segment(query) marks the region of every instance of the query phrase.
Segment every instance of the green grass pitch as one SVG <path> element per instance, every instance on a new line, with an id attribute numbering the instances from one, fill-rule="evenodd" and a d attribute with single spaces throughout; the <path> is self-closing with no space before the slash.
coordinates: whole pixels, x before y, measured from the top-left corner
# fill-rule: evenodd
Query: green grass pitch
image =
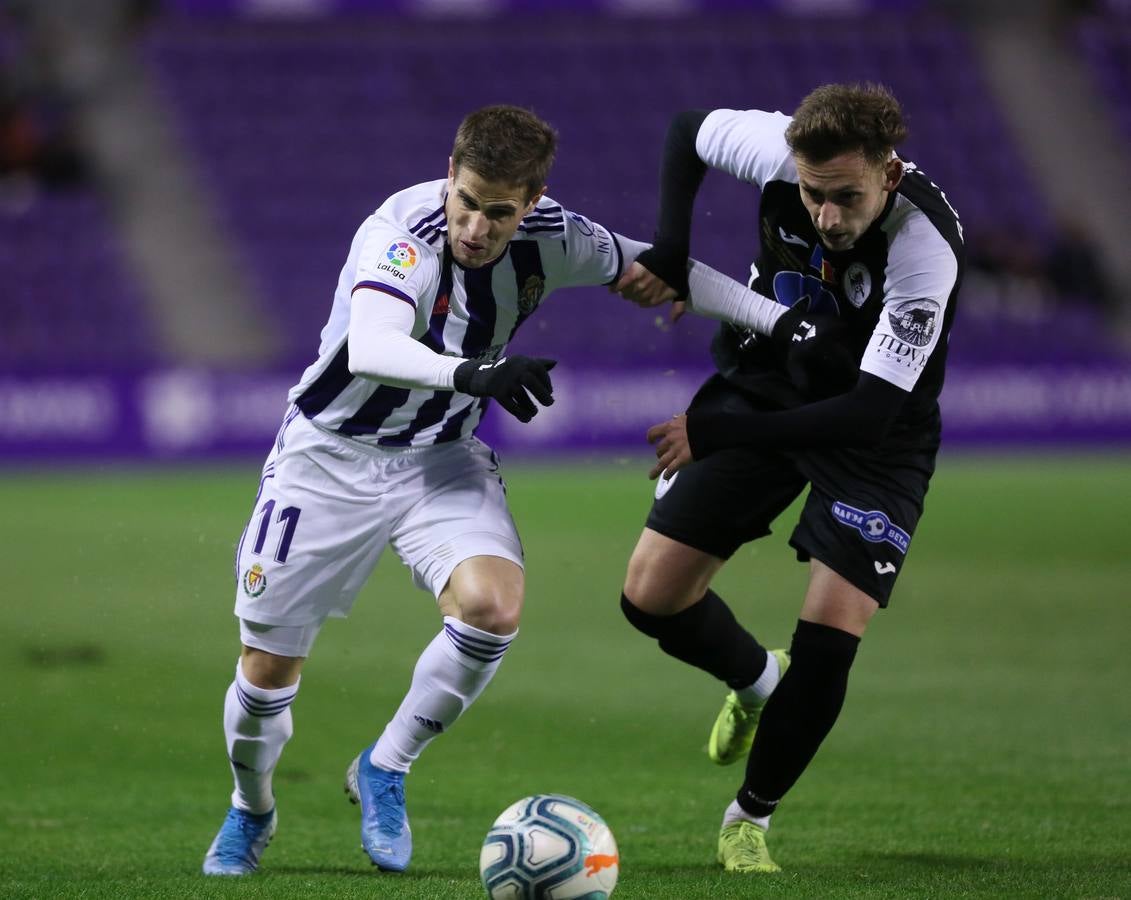
<path id="1" fill-rule="evenodd" d="M 0 478 L 0 610 L 0 897 L 472 898 L 481 896 L 476 866 L 481 839 L 496 814 L 521 795 L 548 790 L 576 795 L 606 816 L 623 857 L 617 898 L 860 897 L 1129 897 L 1131 886 L 1131 463 L 1127 457 L 978 457 L 944 456 L 891 609 L 877 616 L 860 650 L 842 718 L 775 820 L 770 846 L 785 872 L 771 877 L 728 877 L 713 864 L 718 821 L 742 774 L 710 765 L 703 748 L 723 691 L 706 676 L 671 661 L 623 622 L 617 603 L 623 570 L 650 500 L 646 458 L 559 467 L 507 466 L 509 493 L 528 556 L 528 597 L 522 630 L 492 686 L 464 719 L 425 753 L 407 783 L 416 850 L 411 871 L 400 877 L 376 873 L 358 847 L 357 814 L 342 795 L 342 774 L 352 755 L 374 738 L 402 695 L 419 651 L 438 629 L 437 612 L 390 552 L 348 618 L 329 622 L 307 666 L 294 713 L 297 730 L 276 775 L 281 827 L 256 876 L 236 881 L 203 878 L 199 864 L 227 806 L 230 783 L 220 727 L 221 703 L 237 654 L 231 559 L 257 484 L 257 465 L 192 470 L 11 472 Z M 789 641 L 806 577 L 786 546 L 792 510 L 774 536 L 743 549 L 715 584 L 746 624 L 771 647 Z"/>

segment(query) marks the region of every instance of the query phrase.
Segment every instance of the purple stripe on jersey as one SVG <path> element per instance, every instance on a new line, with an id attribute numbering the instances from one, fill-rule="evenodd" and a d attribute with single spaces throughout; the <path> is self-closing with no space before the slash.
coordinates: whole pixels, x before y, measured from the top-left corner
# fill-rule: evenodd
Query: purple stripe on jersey
<path id="1" fill-rule="evenodd" d="M 464 269 L 464 285 L 466 293 L 469 322 L 461 348 L 461 355 L 465 358 L 475 358 L 487 352 L 493 346 L 496 321 L 496 304 L 492 284 L 495 266 L 489 265 L 475 269 Z"/>
<path id="2" fill-rule="evenodd" d="M 285 417 L 283 422 L 277 434 L 276 445 L 277 452 L 281 452 L 285 445 L 285 433 L 288 427 L 301 412 L 297 406 L 292 406 Z"/>
<path id="3" fill-rule="evenodd" d="M 402 406 L 408 401 L 411 391 L 407 388 L 399 388 L 381 384 L 352 417 L 343 422 L 336 430 L 340 433 L 351 435 L 373 434 L 377 432 L 392 412 Z"/>
<path id="4" fill-rule="evenodd" d="M 348 368 L 348 340 L 342 346 L 326 368 L 303 394 L 294 402 L 308 418 L 313 418 L 326 409 L 333 401 L 354 379 Z"/>
<path id="5" fill-rule="evenodd" d="M 407 303 L 415 309 L 417 305 L 415 299 L 391 286 L 380 282 L 368 281 L 358 282 L 351 292 L 351 296 L 358 290 L 364 288 L 370 289 L 390 295 Z"/>
<path id="6" fill-rule="evenodd" d="M 441 275 L 429 322 L 429 330 L 418 340 L 436 353 L 444 353 L 444 339 L 443 334 L 449 312 L 449 305 L 453 282 L 451 248 L 446 245 L 441 262 Z"/>
<path id="7" fill-rule="evenodd" d="M 549 232 L 559 232 L 563 230 L 564 226 L 561 222 L 557 225 L 549 226 L 539 226 L 537 225 L 528 227 L 524 225 L 520 225 L 517 230 L 527 234 Z"/>
<path id="8" fill-rule="evenodd" d="M 522 220 L 522 224 L 553 222 L 563 223 L 564 219 L 562 215 L 558 214 L 549 214 L 543 215 L 538 212 L 525 216 Z"/>
<path id="9" fill-rule="evenodd" d="M 517 296 L 521 299 L 531 278 L 536 279 L 545 287 L 545 272 L 542 264 L 540 244 L 536 241 L 516 241 L 511 242 L 510 251 L 516 282 Z M 537 307 L 534 305 L 524 309 L 520 301 L 519 314 L 507 340 L 510 341 L 519 327 Z"/>
<path id="10" fill-rule="evenodd" d="M 419 229 L 431 222 L 438 216 L 442 215 L 445 207 L 441 206 L 420 220 L 408 230 L 415 235 L 419 235 Z"/>
<path id="11" fill-rule="evenodd" d="M 415 417 L 408 426 L 396 434 L 379 438 L 378 443 L 383 446 L 409 446 L 414 436 L 423 430 L 443 420 L 451 405 L 454 395 L 454 391 L 443 390 L 435 392 L 431 398 L 422 403 Z"/>
<path id="12" fill-rule="evenodd" d="M 444 443 L 458 439 L 461 435 L 464 424 L 474 411 L 482 412 L 488 405 L 488 398 L 479 398 L 477 402 L 473 402 L 447 420 L 436 436 L 435 443 Z"/>
<path id="13" fill-rule="evenodd" d="M 554 213 L 560 214 L 563 212 L 563 208 L 559 205 L 553 205 L 545 207 L 536 207 L 532 215 L 537 214 L 542 215 Z"/>

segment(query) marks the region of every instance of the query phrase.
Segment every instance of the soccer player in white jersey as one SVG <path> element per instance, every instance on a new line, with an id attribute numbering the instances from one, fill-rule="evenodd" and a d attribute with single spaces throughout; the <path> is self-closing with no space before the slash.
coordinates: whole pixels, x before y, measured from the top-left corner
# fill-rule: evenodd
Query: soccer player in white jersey
<path id="1" fill-rule="evenodd" d="M 361 845 L 378 868 L 402 872 L 410 862 L 412 843 L 405 803 L 404 776 L 429 742 L 449 729 L 489 683 L 517 631 L 524 590 L 522 547 L 506 503 L 497 457 L 473 434 L 490 398 L 524 422 L 552 401 L 551 360 L 503 355 L 509 339 L 549 292 L 557 287 L 612 284 L 645 245 L 614 234 L 542 195 L 557 139 L 550 126 L 519 107 L 493 105 L 470 114 L 458 128 L 446 179 L 423 183 L 393 195 L 359 227 L 342 270 L 317 359 L 289 394 L 290 406 L 264 468 L 252 515 L 238 546 L 236 569 L 241 655 L 225 699 L 223 725 L 235 785 L 229 811 L 203 862 L 206 874 L 243 875 L 254 871 L 277 823 L 271 777 L 292 729 L 291 705 L 298 694 L 302 666 L 326 617 L 343 617 L 387 546 L 410 568 L 416 585 L 434 594 L 444 622 L 417 662 L 408 692 L 377 740 L 357 753 L 346 773 L 347 792 L 361 808 Z M 691 274 L 701 300 L 696 310 L 768 333 L 782 312 L 736 283 L 700 265 Z"/>
<path id="2" fill-rule="evenodd" d="M 551 360 L 502 355 L 516 329 L 555 287 L 610 284 L 621 274 L 622 256 L 616 236 L 542 195 L 557 143 L 553 128 L 525 110 L 499 105 L 472 112 L 458 128 L 446 179 L 423 183 L 393 195 L 360 226 L 341 273 L 317 359 L 289 394 L 290 407 L 262 473 L 253 513 L 236 552 L 237 602 L 242 650 L 224 705 L 224 731 L 235 784 L 229 811 L 202 866 L 207 874 L 240 875 L 254 871 L 277 823 L 271 775 L 292 732 L 291 706 L 299 690 L 301 668 L 326 617 L 345 616 L 386 546 L 410 568 L 415 584 L 435 595 L 444 623 L 418 660 L 407 695 L 376 740 L 357 754 L 347 772 L 347 791 L 361 807 L 361 841 L 375 866 L 404 871 L 413 851 L 404 794 L 404 776 L 429 742 L 448 730 L 488 684 L 516 633 L 523 599 L 523 551 L 506 502 L 497 457 L 473 433 L 490 398 L 524 422 L 552 401 Z"/>

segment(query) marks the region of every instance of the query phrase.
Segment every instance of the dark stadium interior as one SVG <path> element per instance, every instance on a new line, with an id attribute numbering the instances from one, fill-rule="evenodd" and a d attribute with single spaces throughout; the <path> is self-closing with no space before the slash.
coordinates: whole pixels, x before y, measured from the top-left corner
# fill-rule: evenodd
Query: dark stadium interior
<path id="1" fill-rule="evenodd" d="M 789 2 L 687 4 L 680 13 L 635 3 L 630 14 L 613 15 L 601 4 L 506 3 L 479 14 L 477 3 L 421 4 L 387 2 L 279 3 L 212 0 L 91 4 L 55 2 L 7 4 L 0 13 L 0 265 L 5 325 L 0 334 L 0 367 L 12 392 L 39 390 L 44 372 L 143 385 L 188 368 L 205 378 L 258 377 L 280 386 L 312 360 L 350 235 L 382 198 L 403 186 L 444 175 L 454 125 L 473 107 L 500 100 L 528 106 L 554 123 L 562 139 L 549 193 L 562 204 L 629 236 L 648 239 L 654 220 L 659 149 L 669 117 L 680 109 L 702 107 L 791 109 L 811 86 L 828 81 L 873 80 L 890 85 L 905 105 L 912 132 L 902 152 L 945 188 L 964 223 L 971 265 L 951 349 L 952 389 L 943 396 L 953 435 L 967 442 L 1126 442 L 1131 436 L 1130 265 L 1110 227 L 1126 206 L 1131 167 L 1131 15 L 1120 2 L 1031 5 L 932 3 L 915 0 L 826 4 L 832 14 L 794 13 Z M 548 302 L 519 337 L 517 346 L 614 379 L 704 367 L 712 323 L 688 317 L 672 328 L 598 288 Z M 733 182 L 713 172 L 697 203 L 694 255 L 738 278 L 749 266 L 756 196 L 735 204 Z M 1055 47 L 1063 90 L 1025 113 L 1026 89 L 999 73 L 1013 67 L 1000 34 L 1030 36 L 1034 54 Z M 0 438 L 3 456 L 66 451 L 49 425 Z M 575 439 L 584 447 L 622 446 L 628 431 L 614 413 Z M 1059 126 L 1059 148 L 1027 123 L 1074 110 L 1107 140 L 1090 142 L 1070 116 Z M 142 434 L 102 424 L 120 437 L 101 452 L 134 456 L 153 452 Z M 276 407 L 259 430 L 232 436 L 227 447 L 256 450 Z M 146 419 L 123 395 L 122 421 Z M 538 450 L 509 431 L 502 443 Z"/>

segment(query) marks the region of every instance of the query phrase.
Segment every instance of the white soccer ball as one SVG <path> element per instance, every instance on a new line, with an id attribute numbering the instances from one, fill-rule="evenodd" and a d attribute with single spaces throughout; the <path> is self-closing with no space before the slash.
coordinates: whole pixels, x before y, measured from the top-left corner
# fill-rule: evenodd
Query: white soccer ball
<path id="1" fill-rule="evenodd" d="M 619 872 L 619 858 L 615 839 L 603 819 L 589 806 L 571 797 L 555 794 L 540 794 L 521 799 L 510 806 L 499 815 L 485 838 L 480 855 L 481 878 L 489 896 L 495 900 L 604 900 L 613 892 Z"/>

